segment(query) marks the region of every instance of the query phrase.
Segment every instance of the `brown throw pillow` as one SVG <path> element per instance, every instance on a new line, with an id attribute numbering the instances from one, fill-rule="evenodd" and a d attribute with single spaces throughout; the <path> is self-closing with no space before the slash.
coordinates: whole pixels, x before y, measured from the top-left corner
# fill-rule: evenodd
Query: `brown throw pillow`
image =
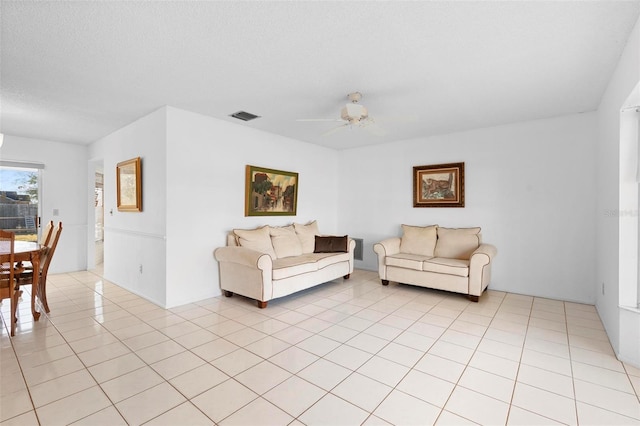
<path id="1" fill-rule="evenodd" d="M 321 236 L 315 235 L 315 246 L 314 253 L 325 253 L 344 252 L 348 252 L 348 236 Z"/>

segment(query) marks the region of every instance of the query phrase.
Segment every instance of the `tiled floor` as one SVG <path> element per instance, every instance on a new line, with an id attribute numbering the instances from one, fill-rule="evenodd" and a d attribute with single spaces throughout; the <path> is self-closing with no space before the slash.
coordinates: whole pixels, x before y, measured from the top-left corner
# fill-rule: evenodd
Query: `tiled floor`
<path id="1" fill-rule="evenodd" d="M 137 424 L 193 425 L 204 424 L 239 425 L 344 425 L 513 424 L 640 424 L 640 369 L 617 362 L 594 306 L 488 291 L 478 303 L 470 303 L 462 296 L 395 284 L 381 286 L 375 273 L 357 270 L 348 281 L 338 280 L 274 302 L 262 311 L 244 297 L 215 298 L 166 311 L 88 271 L 49 276 L 50 314 L 36 323 L 31 322 L 27 296 L 21 305 L 19 332 L 11 339 L 1 330 L 1 420 L 3 424 L 75 424 L 98 425 Z M 5 302 L 1 312 L 6 325 L 9 306 Z"/>

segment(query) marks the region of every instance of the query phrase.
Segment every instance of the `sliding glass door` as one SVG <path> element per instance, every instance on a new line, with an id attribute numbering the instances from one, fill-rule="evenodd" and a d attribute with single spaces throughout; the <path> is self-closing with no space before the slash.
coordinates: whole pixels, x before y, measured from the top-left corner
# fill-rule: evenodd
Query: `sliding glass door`
<path id="1" fill-rule="evenodd" d="M 0 165 L 0 229 L 8 230 L 15 233 L 17 240 L 38 241 L 40 209 L 39 205 L 41 174 L 42 166 L 31 164 L 22 167 L 19 163 L 11 163 L 3 161 Z"/>

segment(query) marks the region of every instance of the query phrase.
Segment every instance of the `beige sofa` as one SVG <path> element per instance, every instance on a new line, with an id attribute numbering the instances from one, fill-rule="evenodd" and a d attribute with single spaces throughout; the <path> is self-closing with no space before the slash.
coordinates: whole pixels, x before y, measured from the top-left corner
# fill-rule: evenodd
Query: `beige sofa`
<path id="1" fill-rule="evenodd" d="M 445 228 L 435 225 L 423 227 L 402 225 L 403 233 L 402 237 L 389 238 L 374 245 L 374 250 L 378 257 L 379 275 L 383 285 L 388 285 L 390 281 L 466 294 L 470 300 L 477 302 L 490 281 L 492 260 L 498 252 L 493 245 L 481 243 L 481 228 Z"/>
<path id="2" fill-rule="evenodd" d="M 319 234 L 317 222 L 306 224 L 295 224 L 283 227 L 271 227 L 267 226 L 250 230 L 235 229 L 227 236 L 227 246 L 218 248 L 213 253 L 219 264 L 220 285 L 226 297 L 230 297 L 235 293 L 257 300 L 259 308 L 265 308 L 269 300 L 285 296 L 340 277 L 348 279 L 354 268 L 354 258 L 355 242 L 346 236 L 342 237 L 323 236 Z"/>

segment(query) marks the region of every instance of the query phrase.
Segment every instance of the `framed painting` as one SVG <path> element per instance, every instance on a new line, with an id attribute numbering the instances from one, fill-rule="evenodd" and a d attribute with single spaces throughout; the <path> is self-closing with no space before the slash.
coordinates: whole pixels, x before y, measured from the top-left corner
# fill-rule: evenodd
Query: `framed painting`
<path id="1" fill-rule="evenodd" d="M 246 172 L 245 201 L 245 216 L 295 216 L 297 209 L 298 173 L 276 170 L 254 166 L 246 165 Z"/>
<path id="2" fill-rule="evenodd" d="M 444 164 L 417 166 L 413 167 L 413 207 L 464 207 L 465 203 L 464 186 L 464 162 Z"/>
<path id="3" fill-rule="evenodd" d="M 116 168 L 117 190 L 117 207 L 118 211 L 138 212 L 142 212 L 142 187 L 141 164 L 141 158 L 137 157 L 132 159 L 118 163 Z"/>

